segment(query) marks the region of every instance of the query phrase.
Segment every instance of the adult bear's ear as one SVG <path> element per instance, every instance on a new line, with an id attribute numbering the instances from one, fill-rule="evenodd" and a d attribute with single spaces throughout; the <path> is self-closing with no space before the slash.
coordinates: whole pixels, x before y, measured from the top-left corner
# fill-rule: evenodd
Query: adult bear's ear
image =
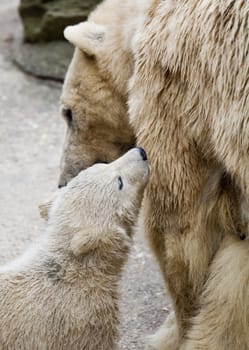
<path id="1" fill-rule="evenodd" d="M 97 233 L 96 229 L 90 228 L 86 228 L 88 229 L 82 229 L 75 233 L 72 239 L 70 246 L 73 253 L 76 256 L 84 255 L 85 254 L 92 250 L 96 249 L 102 241 L 102 239 L 101 239 L 103 235 L 99 233 Z"/>
<path id="2" fill-rule="evenodd" d="M 64 31 L 64 35 L 67 40 L 75 46 L 90 56 L 94 56 L 98 53 L 102 46 L 105 39 L 106 28 L 104 26 L 93 23 L 95 22 L 90 22 L 86 21 L 88 22 L 83 22 L 76 25 L 66 27 Z"/>

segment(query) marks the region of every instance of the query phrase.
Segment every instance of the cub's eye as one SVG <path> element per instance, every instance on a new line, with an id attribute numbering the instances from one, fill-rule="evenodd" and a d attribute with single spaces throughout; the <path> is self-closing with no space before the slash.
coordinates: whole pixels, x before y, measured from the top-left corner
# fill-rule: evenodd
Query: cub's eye
<path id="1" fill-rule="evenodd" d="M 66 108 L 62 110 L 62 113 L 67 122 L 69 126 L 72 124 L 73 120 L 73 116 L 72 111 L 71 109 L 66 109 Z"/>
<path id="2" fill-rule="evenodd" d="M 122 190 L 123 186 L 123 181 L 120 175 L 118 178 L 118 186 L 119 190 Z"/>

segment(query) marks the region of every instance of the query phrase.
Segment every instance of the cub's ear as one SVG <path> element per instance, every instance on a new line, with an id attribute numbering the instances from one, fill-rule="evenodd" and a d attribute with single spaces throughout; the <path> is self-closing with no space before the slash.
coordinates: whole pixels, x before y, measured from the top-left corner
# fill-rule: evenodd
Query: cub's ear
<path id="1" fill-rule="evenodd" d="M 91 228 L 87 228 L 89 229 L 83 229 L 74 234 L 70 245 L 73 253 L 76 256 L 82 255 L 89 252 L 90 251 L 96 249 L 102 240 L 101 238 L 103 235 L 99 233 L 95 232 L 97 231 Z"/>
<path id="2" fill-rule="evenodd" d="M 49 212 L 54 202 L 58 196 L 64 189 L 62 188 L 63 189 L 59 189 L 53 193 L 50 197 L 38 206 L 40 215 L 40 217 L 46 220 L 47 221 L 49 217 Z"/>
<path id="3" fill-rule="evenodd" d="M 94 56 L 98 53 L 102 46 L 105 39 L 106 28 L 104 26 L 93 23 L 95 22 L 90 22 L 86 21 L 88 22 L 83 22 L 76 25 L 66 27 L 64 31 L 64 37 L 71 43 L 76 47 L 80 49 L 88 55 L 90 56 Z"/>
<path id="4" fill-rule="evenodd" d="M 39 209 L 39 213 L 41 218 L 46 220 L 47 222 L 49 215 L 49 211 L 52 205 L 53 201 L 53 199 L 51 199 L 47 201 L 43 203 L 41 203 L 38 207 Z"/>

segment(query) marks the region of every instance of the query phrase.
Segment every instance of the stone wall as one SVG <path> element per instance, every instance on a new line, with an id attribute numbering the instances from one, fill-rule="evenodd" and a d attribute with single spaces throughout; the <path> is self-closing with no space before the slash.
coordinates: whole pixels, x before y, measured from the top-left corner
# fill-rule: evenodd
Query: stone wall
<path id="1" fill-rule="evenodd" d="M 33 42 L 50 41 L 63 39 L 63 30 L 67 25 L 71 25 L 86 20 L 88 15 L 101 0 L 20 0 L 19 11 L 24 27 L 24 39 L 28 42 Z"/>

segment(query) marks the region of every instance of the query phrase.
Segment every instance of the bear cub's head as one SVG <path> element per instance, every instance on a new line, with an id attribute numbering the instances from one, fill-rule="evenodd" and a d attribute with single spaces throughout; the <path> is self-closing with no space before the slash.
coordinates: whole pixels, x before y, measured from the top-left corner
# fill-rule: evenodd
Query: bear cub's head
<path id="1" fill-rule="evenodd" d="M 71 248 L 76 256 L 86 253 L 97 248 L 102 245 L 109 245 L 119 241 L 122 237 L 129 238 L 136 221 L 143 197 L 143 193 L 149 177 L 149 168 L 145 151 L 141 148 L 137 147 L 129 151 L 123 156 L 109 164 L 97 164 L 81 172 L 69 182 L 67 186 L 57 191 L 54 199 L 49 203 L 40 207 L 42 216 L 48 217 L 48 222 L 51 227 L 56 227 L 57 231 L 67 231 L 73 233 L 71 244 Z"/>

